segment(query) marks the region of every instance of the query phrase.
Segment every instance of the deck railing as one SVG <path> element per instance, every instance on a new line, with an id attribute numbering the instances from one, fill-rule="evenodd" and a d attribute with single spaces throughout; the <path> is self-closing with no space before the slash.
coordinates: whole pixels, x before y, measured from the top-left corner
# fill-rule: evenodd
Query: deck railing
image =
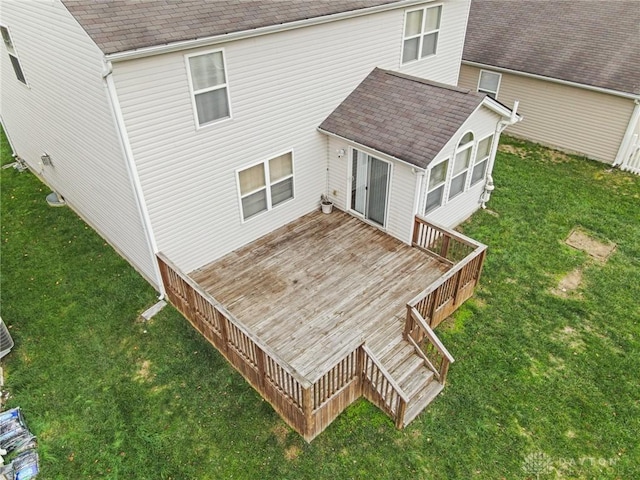
<path id="1" fill-rule="evenodd" d="M 160 270 L 168 298 L 199 332 L 217 348 L 227 359 L 274 408 L 295 429 L 305 435 L 307 421 L 306 417 L 305 392 L 310 390 L 312 384 L 281 358 L 188 276 L 184 274 L 160 252 L 158 258 Z"/>
<path id="2" fill-rule="evenodd" d="M 427 365 L 434 373 L 439 382 L 444 385 L 446 381 L 449 365 L 455 361 L 451 354 L 447 350 L 419 312 L 415 308 L 407 305 L 407 320 L 406 339 L 411 343 Z"/>
<path id="3" fill-rule="evenodd" d="M 369 400 L 394 419 L 397 427 L 402 429 L 406 409 L 409 399 L 382 364 L 378 361 L 373 353 L 364 343 L 361 348 L 363 359 L 363 395 Z"/>
<path id="4" fill-rule="evenodd" d="M 449 271 L 426 288 L 410 301 L 408 305 L 415 308 L 426 321 L 429 326 L 433 329 L 461 305 L 466 300 L 471 297 L 479 280 L 486 252 L 486 246 L 472 239 L 450 229 L 429 222 L 420 216 L 416 216 L 415 221 L 413 239 L 413 245 L 445 263 L 451 266 Z M 405 336 L 408 331 L 405 327 Z"/>
<path id="5" fill-rule="evenodd" d="M 345 356 L 312 379 L 306 378 L 273 351 L 209 294 L 188 276 L 184 274 L 160 252 L 157 259 L 168 298 L 203 336 L 212 343 L 247 380 L 274 408 L 289 425 L 309 441 L 321 432 L 348 406 L 363 395 L 390 415 L 400 428 L 408 400 L 406 396 L 361 339 L 345 347 Z"/>

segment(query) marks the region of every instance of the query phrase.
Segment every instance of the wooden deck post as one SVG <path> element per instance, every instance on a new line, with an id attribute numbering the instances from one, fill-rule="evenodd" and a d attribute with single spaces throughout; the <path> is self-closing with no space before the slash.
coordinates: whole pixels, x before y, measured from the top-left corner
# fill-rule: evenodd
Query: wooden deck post
<path id="1" fill-rule="evenodd" d="M 303 389 L 303 395 L 304 427 L 304 436 L 307 441 L 309 441 L 314 437 L 315 431 L 315 423 L 313 417 L 313 401 L 312 394 L 313 385 Z"/>
<path id="2" fill-rule="evenodd" d="M 255 345 L 255 352 L 257 368 L 258 378 L 258 382 L 261 392 L 264 393 L 265 375 L 265 355 L 263 350 L 257 345 Z"/>
<path id="3" fill-rule="evenodd" d="M 399 397 L 398 400 L 398 406 L 396 414 L 395 424 L 396 428 L 401 429 L 404 427 L 404 420 L 407 404 L 403 399 Z"/>

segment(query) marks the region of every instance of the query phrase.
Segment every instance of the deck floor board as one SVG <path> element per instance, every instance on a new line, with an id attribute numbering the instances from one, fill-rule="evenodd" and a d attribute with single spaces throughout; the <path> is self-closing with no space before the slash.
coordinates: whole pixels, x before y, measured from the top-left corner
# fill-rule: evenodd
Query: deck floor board
<path id="1" fill-rule="evenodd" d="M 402 332 L 407 302 L 446 271 L 446 267 L 429 256 L 346 213 L 334 210 L 332 214 L 311 213 L 191 273 L 193 278 L 240 321 L 256 334 L 302 375 L 312 377 L 326 366 L 338 361 L 348 347 L 364 338 L 375 354 L 384 352 L 386 344 Z"/>

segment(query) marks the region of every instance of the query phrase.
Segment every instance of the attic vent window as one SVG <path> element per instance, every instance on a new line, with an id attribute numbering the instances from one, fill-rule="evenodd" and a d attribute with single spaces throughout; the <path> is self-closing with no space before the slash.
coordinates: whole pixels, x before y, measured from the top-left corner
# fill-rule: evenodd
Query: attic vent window
<path id="1" fill-rule="evenodd" d="M 13 68 L 17 79 L 21 82 L 26 85 L 26 80 L 19 61 L 16 50 L 15 48 L 8 29 L 6 26 L 0 26 L 0 31 Z"/>
<path id="2" fill-rule="evenodd" d="M 200 127 L 231 116 L 229 97 L 224 56 L 222 51 L 215 51 L 202 54 L 187 56 L 188 71 L 192 96 L 193 107 L 196 114 L 198 125 Z"/>

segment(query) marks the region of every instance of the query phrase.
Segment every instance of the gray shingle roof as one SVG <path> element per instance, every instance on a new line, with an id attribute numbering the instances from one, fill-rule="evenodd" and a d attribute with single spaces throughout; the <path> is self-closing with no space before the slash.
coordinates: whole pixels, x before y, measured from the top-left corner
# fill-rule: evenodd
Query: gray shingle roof
<path id="1" fill-rule="evenodd" d="M 486 95 L 429 81 L 423 79 L 376 68 L 359 85 L 320 125 L 319 129 L 348 139 L 422 168 L 426 168 L 448 141 L 482 102 Z"/>
<path id="2" fill-rule="evenodd" d="M 640 4 L 637 0 L 629 1 L 618 0 L 614 1 L 508 0 L 473 0 L 471 8 L 463 56 L 464 60 L 511 69 L 632 94 L 640 94 Z"/>
<path id="3" fill-rule="evenodd" d="M 248 30 L 371 7 L 395 2 L 398 0 L 62 0 L 66 7 L 102 51 L 106 54 Z"/>

